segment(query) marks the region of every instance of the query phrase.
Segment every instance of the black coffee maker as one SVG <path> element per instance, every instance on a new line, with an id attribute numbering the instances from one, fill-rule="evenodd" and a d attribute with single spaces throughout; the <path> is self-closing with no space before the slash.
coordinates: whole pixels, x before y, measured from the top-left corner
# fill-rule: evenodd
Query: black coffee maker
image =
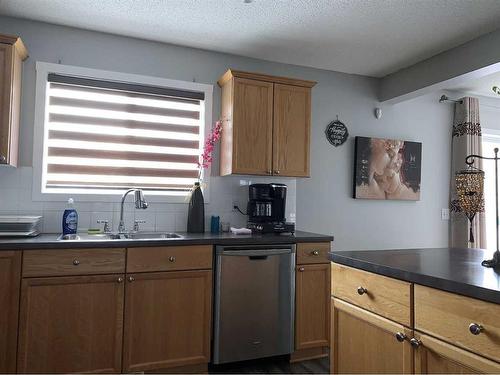
<path id="1" fill-rule="evenodd" d="M 247 207 L 248 221 L 247 227 L 257 233 L 292 233 L 296 230 L 294 223 L 287 223 L 285 220 L 285 213 L 287 186 L 283 184 L 273 183 L 269 184 L 253 184 L 249 185 L 249 199 Z"/>

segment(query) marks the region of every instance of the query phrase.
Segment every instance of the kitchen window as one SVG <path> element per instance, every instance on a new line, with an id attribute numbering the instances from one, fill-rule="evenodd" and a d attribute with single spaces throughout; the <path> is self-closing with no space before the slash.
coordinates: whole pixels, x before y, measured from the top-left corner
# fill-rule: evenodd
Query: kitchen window
<path id="1" fill-rule="evenodd" d="M 171 198 L 166 201 L 183 201 L 198 176 L 197 162 L 202 149 L 205 130 L 211 122 L 212 86 L 196 83 L 65 66 L 56 64 L 37 63 L 37 95 L 35 129 L 34 164 L 34 195 L 55 197 L 63 199 L 70 195 L 83 200 L 93 200 L 122 194 L 124 190 L 134 187 L 141 188 L 149 195 Z"/>

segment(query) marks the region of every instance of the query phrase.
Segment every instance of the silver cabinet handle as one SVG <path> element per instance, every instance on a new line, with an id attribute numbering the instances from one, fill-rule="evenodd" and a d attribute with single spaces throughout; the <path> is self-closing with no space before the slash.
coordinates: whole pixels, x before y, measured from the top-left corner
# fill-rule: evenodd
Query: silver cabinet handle
<path id="1" fill-rule="evenodd" d="M 73 265 L 78 266 L 80 263 L 81 262 L 77 259 L 74 259 L 73 261 Z"/>
<path id="2" fill-rule="evenodd" d="M 174 256 L 170 256 L 169 259 L 169 261 L 173 263 L 174 261 L 175 263 L 176 258 Z"/>
<path id="3" fill-rule="evenodd" d="M 361 286 L 360 285 L 357 289 L 357 293 L 360 295 L 363 295 L 368 293 L 368 290 L 365 288 Z"/>
<path id="4" fill-rule="evenodd" d="M 266 173 L 269 175 L 273 174 L 272 173 L 272 170 L 268 170 Z"/>
<path id="5" fill-rule="evenodd" d="M 129 276 L 128 279 L 129 282 L 131 282 L 135 281 L 135 278 L 133 276 Z"/>
<path id="6" fill-rule="evenodd" d="M 280 170 L 276 170 L 275 169 L 274 174 L 279 175 L 280 174 Z"/>
<path id="7" fill-rule="evenodd" d="M 299 270 L 299 272 L 304 272 L 305 270 L 305 268 L 304 267 L 300 267 Z"/>
<path id="8" fill-rule="evenodd" d="M 410 341 L 411 346 L 416 349 L 417 348 L 421 345 L 421 341 L 415 338 L 411 338 Z"/>
<path id="9" fill-rule="evenodd" d="M 117 280 L 118 283 L 122 283 L 124 280 L 124 278 L 123 277 L 119 277 Z"/>
<path id="10" fill-rule="evenodd" d="M 482 325 L 475 323 L 471 323 L 469 326 L 469 330 L 471 334 L 475 335 L 479 335 L 483 330 L 484 332 L 484 328 Z"/>
<path id="11" fill-rule="evenodd" d="M 315 256 L 319 256 L 320 252 L 317 250 L 313 250 L 312 252 L 311 250 L 311 255 Z"/>
<path id="12" fill-rule="evenodd" d="M 5 156 L 4 155 L 0 155 L 0 164 L 6 164 L 7 162 L 7 160 Z"/>
<path id="13" fill-rule="evenodd" d="M 398 342 L 404 342 L 404 341 L 407 337 L 408 336 L 404 333 L 402 332 L 398 332 L 395 334 L 395 338 L 396 338 Z"/>

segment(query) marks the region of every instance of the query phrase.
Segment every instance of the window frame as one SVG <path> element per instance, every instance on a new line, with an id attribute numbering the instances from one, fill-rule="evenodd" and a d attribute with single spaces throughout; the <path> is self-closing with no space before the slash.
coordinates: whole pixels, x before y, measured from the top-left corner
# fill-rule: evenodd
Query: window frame
<path id="1" fill-rule="evenodd" d="M 45 128 L 48 118 L 48 111 L 46 111 L 46 104 L 48 83 L 48 75 L 52 73 L 85 77 L 97 79 L 108 80 L 178 89 L 182 90 L 203 92 L 205 96 L 204 103 L 202 107 L 204 122 L 200 129 L 200 155 L 204 145 L 204 139 L 211 129 L 212 124 L 213 90 L 213 85 L 134 74 L 50 63 L 37 61 L 35 68 L 36 73 L 35 96 L 33 153 L 33 174 L 32 197 L 34 201 L 52 201 L 56 202 L 65 201 L 70 197 L 83 202 L 118 202 L 121 198 L 121 194 L 86 194 L 53 192 L 55 193 L 42 192 L 42 183 L 44 152 Z M 145 191 L 146 199 L 151 202 L 176 203 L 187 203 L 186 196 L 149 194 Z M 204 197 L 207 204 L 210 199 L 210 186 L 209 181 L 211 174 L 211 167 L 203 171 L 202 176 Z"/>

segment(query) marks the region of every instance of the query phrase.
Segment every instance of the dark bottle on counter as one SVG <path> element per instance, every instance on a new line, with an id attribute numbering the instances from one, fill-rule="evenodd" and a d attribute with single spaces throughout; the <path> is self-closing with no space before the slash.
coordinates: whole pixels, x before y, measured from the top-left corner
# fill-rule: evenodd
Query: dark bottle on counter
<path id="1" fill-rule="evenodd" d="M 201 188 L 199 182 L 196 182 L 191 195 L 188 208 L 187 228 L 187 232 L 192 233 L 204 233 L 205 231 L 204 199 Z"/>

